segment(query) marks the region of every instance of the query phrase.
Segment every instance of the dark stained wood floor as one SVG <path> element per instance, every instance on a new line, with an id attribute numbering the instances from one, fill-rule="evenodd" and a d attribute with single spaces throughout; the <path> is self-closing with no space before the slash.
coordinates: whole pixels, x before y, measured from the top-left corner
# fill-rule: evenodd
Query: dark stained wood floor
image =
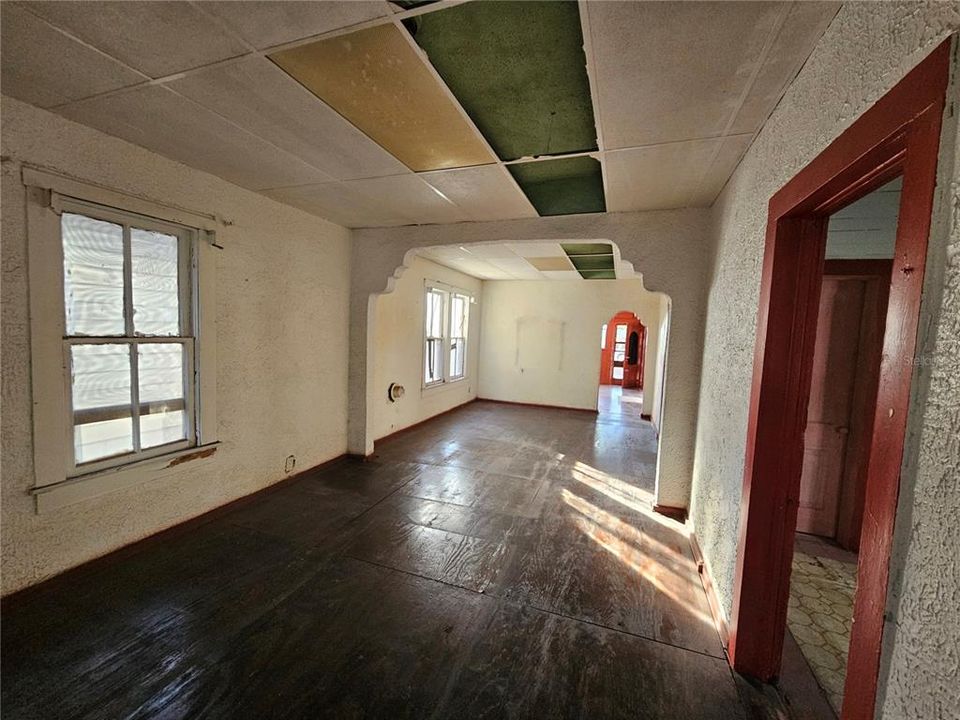
<path id="1" fill-rule="evenodd" d="M 196 527 L 73 571 L 2 604 L 2 700 L 4 718 L 626 718 L 761 718 L 759 692 L 729 671 L 686 538 L 678 525 L 651 512 L 656 455 L 652 427 L 584 413 L 475 402 L 379 445 L 372 462 L 343 461 L 306 475 Z"/>

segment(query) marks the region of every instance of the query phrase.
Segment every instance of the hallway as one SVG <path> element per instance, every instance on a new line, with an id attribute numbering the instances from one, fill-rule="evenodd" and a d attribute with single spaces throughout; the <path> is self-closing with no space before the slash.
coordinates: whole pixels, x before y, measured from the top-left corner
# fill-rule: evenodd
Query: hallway
<path id="1" fill-rule="evenodd" d="M 479 401 L 382 442 L 372 462 L 339 461 L 196 524 L 67 573 L 4 604 L 3 687 L 5 710 L 12 717 L 434 717 L 745 718 L 742 683 L 733 681 L 682 526 L 651 512 L 656 444 L 650 424 L 624 424 L 583 412 L 510 406 Z"/>

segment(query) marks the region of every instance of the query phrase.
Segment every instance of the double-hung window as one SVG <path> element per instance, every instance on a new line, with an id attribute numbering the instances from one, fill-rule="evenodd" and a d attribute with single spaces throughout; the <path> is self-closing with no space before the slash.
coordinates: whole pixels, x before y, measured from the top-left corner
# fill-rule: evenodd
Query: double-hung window
<path id="1" fill-rule="evenodd" d="M 424 364 L 423 387 L 430 387 L 465 378 L 467 373 L 467 350 L 470 296 L 462 291 L 431 286 L 427 286 L 425 293 Z"/>
<path id="2" fill-rule="evenodd" d="M 194 374 L 195 337 L 191 299 L 193 294 L 192 251 L 195 232 L 188 228 L 79 201 L 64 200 L 60 220 L 62 249 L 65 333 L 63 343 L 67 407 L 72 445 L 67 475 L 77 475 L 196 445 Z"/>

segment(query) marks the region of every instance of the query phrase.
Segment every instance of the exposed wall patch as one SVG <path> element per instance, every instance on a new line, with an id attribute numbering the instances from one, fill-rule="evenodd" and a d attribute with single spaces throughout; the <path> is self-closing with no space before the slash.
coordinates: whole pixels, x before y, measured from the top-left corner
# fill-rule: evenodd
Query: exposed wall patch
<path id="1" fill-rule="evenodd" d="M 604 212 L 606 208 L 604 196 L 600 162 L 590 157 L 577 157 L 509 165 L 508 168 L 540 215 L 545 216 L 583 213 Z"/>
<path id="2" fill-rule="evenodd" d="M 502 160 L 510 160 L 527 157 L 596 150 L 597 142 L 578 3 L 558 1 L 526 2 L 510 0 L 501 2 L 470 2 L 408 19 L 405 24 L 456 97 Z"/>
<path id="3" fill-rule="evenodd" d="M 384 24 L 275 53 L 269 56 L 272 61 L 413 170 L 422 171 L 487 164 L 496 160 L 398 28 L 392 24 Z"/>

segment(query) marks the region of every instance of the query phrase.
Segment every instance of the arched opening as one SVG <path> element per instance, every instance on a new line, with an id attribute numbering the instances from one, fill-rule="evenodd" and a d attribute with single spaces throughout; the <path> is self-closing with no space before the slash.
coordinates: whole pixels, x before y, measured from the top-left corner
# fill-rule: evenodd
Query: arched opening
<path id="1" fill-rule="evenodd" d="M 647 328 L 636 313 L 624 310 L 616 313 L 603 326 L 601 334 L 600 365 L 600 374 L 598 394 L 598 412 L 602 415 L 610 416 L 626 421 L 630 420 L 651 419 L 651 414 L 643 412 L 644 380 L 647 346 Z"/>
<path id="2" fill-rule="evenodd" d="M 487 243 L 417 248 L 408 251 L 382 292 L 373 294 L 369 300 L 367 401 L 369 434 L 373 443 L 474 400 L 604 413 L 599 398 L 601 387 L 613 385 L 611 368 L 604 379 L 595 333 L 602 324 L 616 330 L 611 320 L 627 306 L 628 325 L 621 341 L 611 336 L 609 346 L 620 343 L 623 357 L 617 360 L 616 387 L 628 391 L 629 420 L 646 425 L 650 446 L 643 454 L 643 485 L 655 493 L 665 466 L 660 464 L 662 437 L 660 433 L 665 382 L 670 301 L 666 294 L 648 291 L 631 264 L 622 260 L 617 246 L 612 242 L 579 243 L 577 248 L 603 244 L 615 269 L 604 279 L 576 271 L 575 258 L 565 255 L 562 243 L 529 242 Z M 450 373 L 451 353 L 460 353 L 458 372 Z M 459 332 L 454 333 L 451 323 L 456 315 Z"/>

